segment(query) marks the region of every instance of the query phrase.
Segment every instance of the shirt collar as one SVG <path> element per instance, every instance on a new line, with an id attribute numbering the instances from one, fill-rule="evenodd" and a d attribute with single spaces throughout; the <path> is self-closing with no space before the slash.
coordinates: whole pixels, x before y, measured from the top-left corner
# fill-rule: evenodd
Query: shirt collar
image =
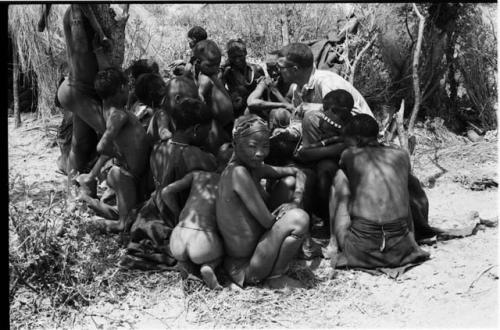
<path id="1" fill-rule="evenodd" d="M 315 77 L 316 69 L 314 66 L 313 69 L 311 72 L 311 74 L 308 81 L 302 88 L 302 90 L 309 90 L 314 89 L 315 81 Z"/>

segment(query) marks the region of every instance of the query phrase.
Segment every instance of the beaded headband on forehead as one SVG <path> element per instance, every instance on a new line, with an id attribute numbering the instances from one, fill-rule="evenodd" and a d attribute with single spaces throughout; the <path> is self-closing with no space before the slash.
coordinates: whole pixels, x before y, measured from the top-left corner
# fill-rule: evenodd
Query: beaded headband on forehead
<path id="1" fill-rule="evenodd" d="M 270 132 L 268 125 L 263 119 L 258 116 L 253 114 L 254 115 L 250 115 L 239 117 L 236 121 L 232 132 L 233 140 L 236 140 L 245 136 L 247 136 L 257 132 Z"/>

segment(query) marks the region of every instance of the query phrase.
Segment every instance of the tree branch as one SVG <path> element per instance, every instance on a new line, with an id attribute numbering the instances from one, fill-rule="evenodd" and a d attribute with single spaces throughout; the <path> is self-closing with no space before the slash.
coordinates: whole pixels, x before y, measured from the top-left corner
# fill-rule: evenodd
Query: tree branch
<path id="1" fill-rule="evenodd" d="M 424 16 L 420 13 L 415 3 L 413 3 L 413 8 L 417 15 L 419 19 L 419 25 L 417 41 L 416 49 L 415 49 L 413 61 L 413 82 L 414 88 L 415 100 L 409 123 L 408 127 L 408 131 L 409 135 L 412 135 L 414 126 L 420 106 L 421 100 L 420 84 L 419 79 L 418 70 L 420 51 L 421 49 L 424 30 L 425 20 Z"/>
<path id="2" fill-rule="evenodd" d="M 351 68 L 351 72 L 349 80 L 350 83 L 354 85 L 354 79 L 356 67 L 364 53 L 373 45 L 376 40 L 376 39 L 378 36 L 378 34 L 377 34 L 373 36 L 373 37 L 365 46 L 356 57 L 353 64 Z"/>
<path id="3" fill-rule="evenodd" d="M 410 154 L 408 144 L 408 138 L 407 133 L 404 128 L 404 99 L 403 99 L 399 110 L 396 115 L 396 128 L 397 126 L 398 137 L 401 147 L 405 150 Z"/>

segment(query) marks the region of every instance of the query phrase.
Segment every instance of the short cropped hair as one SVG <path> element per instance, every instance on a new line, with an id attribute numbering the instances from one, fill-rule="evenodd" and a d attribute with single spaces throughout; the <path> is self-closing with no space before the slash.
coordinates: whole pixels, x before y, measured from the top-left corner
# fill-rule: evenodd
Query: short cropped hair
<path id="1" fill-rule="evenodd" d="M 158 74 L 152 73 L 146 73 L 141 75 L 140 75 L 135 84 L 135 94 L 140 101 L 146 105 L 152 107 L 153 105 L 157 107 L 159 106 L 166 92 L 166 84 L 162 77 Z"/>
<path id="2" fill-rule="evenodd" d="M 176 128 L 183 130 L 194 126 L 198 124 L 206 124 L 210 122 L 213 118 L 212 112 L 208 109 L 204 103 L 200 100 L 192 98 L 186 98 L 177 106 L 172 109 L 171 114 L 172 119 L 175 124 Z"/>
<path id="3" fill-rule="evenodd" d="M 376 139 L 378 135 L 379 129 L 378 123 L 374 118 L 369 115 L 365 114 L 360 114 L 355 116 L 354 116 L 346 126 L 344 133 L 347 136 L 355 136 L 368 138 L 372 138 Z"/>
<path id="4" fill-rule="evenodd" d="M 138 78 L 141 74 L 148 73 L 159 73 L 159 68 L 158 64 L 154 61 L 150 59 L 140 59 L 135 61 L 125 70 L 126 75 L 127 74 L 131 74 L 134 79 L 138 79 Z"/>
<path id="5" fill-rule="evenodd" d="M 325 95 L 322 101 L 324 110 L 331 110 L 335 113 L 339 115 L 342 121 L 347 121 L 350 117 L 350 113 L 354 105 L 354 101 L 352 95 L 348 91 L 341 89 L 337 89 L 332 91 L 331 91 Z"/>
<path id="6" fill-rule="evenodd" d="M 169 91 L 171 87 L 171 85 L 176 83 L 180 85 L 180 90 L 182 90 L 185 97 L 190 97 L 194 98 L 198 96 L 198 88 L 195 83 L 194 80 L 189 78 L 185 76 L 176 76 L 168 81 L 166 85 L 166 89 L 165 100 L 166 103 L 170 102 L 169 95 Z"/>
<path id="7" fill-rule="evenodd" d="M 314 61 L 314 57 L 311 48 L 305 44 L 301 43 L 292 43 L 282 48 L 280 52 L 278 52 L 278 56 L 285 56 L 286 60 L 293 63 L 302 69 L 312 68 Z"/>
<path id="8" fill-rule="evenodd" d="M 214 41 L 207 39 L 208 40 L 203 40 L 199 42 L 194 46 L 193 51 L 193 56 L 198 59 L 200 59 L 203 57 L 217 57 L 221 58 L 222 55 L 220 50 L 216 43 Z"/>
<path id="9" fill-rule="evenodd" d="M 233 39 L 229 40 L 226 47 L 227 49 L 227 53 L 228 57 L 231 57 L 235 55 L 244 54 L 246 55 L 247 51 L 245 42 L 240 38 L 236 39 Z"/>
<path id="10" fill-rule="evenodd" d="M 198 42 L 204 40 L 206 40 L 208 36 L 206 30 L 199 26 L 195 26 L 189 30 L 187 35 L 189 39 L 190 38 L 195 40 Z"/>
<path id="11" fill-rule="evenodd" d="M 127 84 L 127 78 L 124 73 L 120 70 L 112 67 L 98 72 L 94 81 L 94 87 L 98 96 L 102 99 L 106 99 L 113 96 L 120 90 L 122 86 Z"/>

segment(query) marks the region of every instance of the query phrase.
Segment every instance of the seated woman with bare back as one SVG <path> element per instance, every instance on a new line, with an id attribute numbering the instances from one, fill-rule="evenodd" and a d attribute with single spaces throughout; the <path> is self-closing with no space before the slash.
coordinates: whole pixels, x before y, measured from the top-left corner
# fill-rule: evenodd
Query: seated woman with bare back
<path id="1" fill-rule="evenodd" d="M 149 167 L 148 157 L 150 152 L 150 147 L 146 134 L 139 120 L 131 113 L 125 110 L 128 95 L 127 80 L 125 75 L 120 70 L 112 68 L 98 72 L 95 82 L 95 90 L 103 100 L 103 115 L 106 122 L 106 129 L 97 146 L 97 151 L 101 156 L 89 174 L 81 174 L 77 180 L 84 183 L 95 180 L 100 170 L 107 160 L 114 156 L 116 165 L 109 170 L 107 177 L 107 183 L 116 193 L 119 221 L 103 220 L 107 232 L 119 232 L 125 229 L 125 220 L 130 210 L 144 200 L 147 188 L 145 185 Z M 82 189 L 80 198 L 88 203 L 90 207 L 102 212 L 110 207 L 92 198 Z"/>
<path id="2" fill-rule="evenodd" d="M 177 260 L 184 271 L 188 272 L 191 264 L 201 265 L 200 273 L 207 286 L 211 289 L 222 289 L 213 270 L 222 262 L 223 250 L 222 240 L 217 230 L 215 215 L 215 202 L 220 174 L 212 172 L 200 171 L 194 171 L 189 173 L 181 179 L 170 184 L 162 189 L 161 195 L 164 202 L 180 220 L 172 232 L 170 240 L 170 249 L 173 257 Z M 181 212 L 175 200 L 175 194 L 190 189 L 188 199 Z"/>
<path id="3" fill-rule="evenodd" d="M 397 267 L 427 259 L 430 255 L 417 246 L 414 236 L 414 231 L 409 202 L 408 179 L 410 172 L 410 160 L 408 154 L 403 150 L 382 145 L 377 142 L 378 124 L 370 115 L 361 114 L 354 117 L 345 129 L 345 140 L 351 145 L 355 145 L 343 151 L 340 162 L 341 167 L 335 178 L 335 217 L 331 224 L 331 236 L 330 247 L 334 252 L 338 244 L 342 252 L 339 256 L 337 266 L 343 266 L 369 268 L 384 267 Z M 336 259 L 334 254 L 332 260 Z"/>
<path id="4" fill-rule="evenodd" d="M 302 203 L 302 197 L 304 189 L 305 176 L 303 172 L 294 167 L 273 167 L 263 163 L 269 151 L 269 129 L 267 123 L 255 114 L 240 116 L 236 121 L 233 133 L 234 154 L 221 175 L 216 205 L 217 224 L 222 235 L 227 256 L 224 261 L 224 267 L 234 282 L 240 286 L 246 284 L 255 284 L 265 280 L 270 287 L 300 287 L 300 283 L 284 275 L 290 262 L 297 254 L 301 246 L 304 236 L 308 232 L 309 218 L 306 212 L 299 208 Z M 294 191 L 288 190 L 277 184 L 272 191 L 265 191 L 261 185 L 261 179 L 290 178 L 295 179 Z M 271 213 L 267 207 L 273 204 L 278 207 Z"/>

